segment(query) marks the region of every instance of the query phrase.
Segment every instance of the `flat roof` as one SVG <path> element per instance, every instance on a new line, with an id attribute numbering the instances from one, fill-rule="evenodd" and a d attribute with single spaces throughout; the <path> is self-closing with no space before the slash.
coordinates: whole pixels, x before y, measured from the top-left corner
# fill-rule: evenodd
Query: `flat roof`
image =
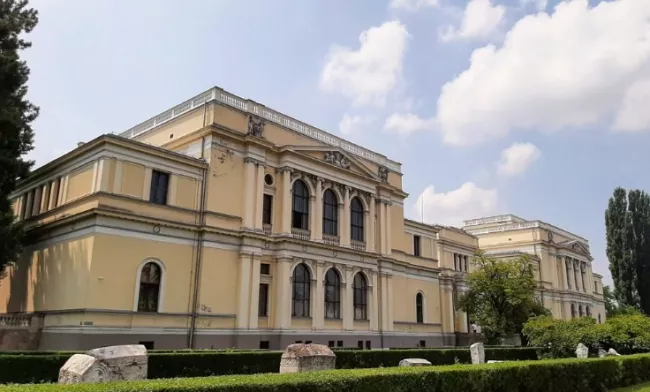
<path id="1" fill-rule="evenodd" d="M 371 161 L 385 167 L 394 172 L 401 173 L 401 163 L 388 159 L 385 155 L 377 153 L 322 130 L 309 125 L 251 100 L 242 98 L 218 87 L 214 87 L 157 115 L 119 134 L 120 136 L 131 139 L 140 136 L 157 128 L 162 125 L 175 119 L 184 114 L 211 102 L 215 102 L 226 105 L 241 111 L 259 116 L 278 125 L 319 141 L 341 149 L 347 152 Z"/>

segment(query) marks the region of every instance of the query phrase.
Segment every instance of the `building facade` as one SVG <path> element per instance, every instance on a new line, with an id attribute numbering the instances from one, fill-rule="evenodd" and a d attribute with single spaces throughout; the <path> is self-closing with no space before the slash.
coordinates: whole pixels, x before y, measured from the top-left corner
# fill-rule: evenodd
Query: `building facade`
<path id="1" fill-rule="evenodd" d="M 594 318 L 600 323 L 604 322 L 606 317 L 603 293 L 602 276 L 593 272 L 589 243 L 586 239 L 555 226 L 538 220 L 529 221 L 513 215 L 502 215 L 469 220 L 465 221 L 464 230 L 478 237 L 479 247 L 488 255 L 505 258 L 515 257 L 524 254 L 530 255 L 539 286 L 538 295 L 545 307 L 551 310 L 554 317 L 566 320 L 578 317 L 589 316 Z"/>
<path id="2" fill-rule="evenodd" d="M 12 195 L 14 212 L 28 230 L 30 241 L 21 258 L 9 268 L 0 285 L 0 324 L 38 325 L 38 349 L 82 349 L 115 344 L 142 343 L 151 348 L 282 348 L 294 342 L 312 342 L 335 346 L 373 348 L 455 345 L 469 340 L 467 316 L 454 309 L 454 297 L 463 290 L 469 260 L 478 248 L 478 238 L 459 229 L 418 223 L 404 218 L 401 164 L 259 104 L 215 87 L 118 135 L 105 135 L 83 144 L 33 172 Z"/>

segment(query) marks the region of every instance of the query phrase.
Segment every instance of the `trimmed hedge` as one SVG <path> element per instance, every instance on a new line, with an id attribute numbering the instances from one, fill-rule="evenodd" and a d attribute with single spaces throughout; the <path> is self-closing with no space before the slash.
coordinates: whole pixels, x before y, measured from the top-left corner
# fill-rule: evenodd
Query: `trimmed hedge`
<path id="1" fill-rule="evenodd" d="M 281 351 L 206 351 L 163 353 L 155 352 L 149 353 L 148 366 L 148 379 L 209 376 L 241 374 L 273 373 L 279 371 Z M 397 366 L 400 360 L 406 358 L 423 358 L 435 365 L 449 365 L 457 363 L 470 363 L 471 359 L 469 349 L 456 349 L 442 350 L 432 349 L 410 350 L 334 350 L 337 356 L 336 365 L 340 369 L 388 367 Z M 71 355 L 0 355 L 0 383 L 37 383 L 57 381 L 59 370 Z M 487 360 L 536 360 L 537 356 L 535 348 L 485 348 Z"/>
<path id="2" fill-rule="evenodd" d="M 344 390 L 348 392 L 408 392 L 412 391 L 479 392 L 523 391 L 530 392 L 597 392 L 641 383 L 650 379 L 650 355 L 636 355 L 627 357 L 612 357 L 586 360 L 568 359 L 536 361 L 470 366 L 421 367 L 341 370 L 291 374 L 271 374 L 179 379 L 68 385 L 49 384 L 33 385 L 12 385 L 0 386 L 0 392 L 57 392 L 61 391 L 80 392 L 164 392 L 272 392 L 289 391 L 312 392 L 338 392 Z"/>

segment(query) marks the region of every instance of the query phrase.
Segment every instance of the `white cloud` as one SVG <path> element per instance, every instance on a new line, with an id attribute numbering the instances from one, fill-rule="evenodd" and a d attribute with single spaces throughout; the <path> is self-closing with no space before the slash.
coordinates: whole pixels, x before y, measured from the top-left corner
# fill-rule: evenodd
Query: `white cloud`
<path id="1" fill-rule="evenodd" d="M 395 87 L 401 78 L 403 61 L 407 46 L 407 42 L 409 35 L 405 26 L 398 21 L 390 21 L 362 32 L 359 37 L 360 45 L 358 50 L 335 45 L 331 47 L 321 74 L 320 85 L 325 91 L 336 92 L 352 99 L 356 105 L 375 105 L 382 106 L 385 102 L 387 96 Z"/>
<path id="2" fill-rule="evenodd" d="M 384 130 L 395 133 L 406 135 L 419 131 L 432 129 L 435 123 L 434 119 L 424 119 L 415 114 L 411 113 L 402 114 L 400 113 L 395 113 L 386 119 L 384 126 Z"/>
<path id="3" fill-rule="evenodd" d="M 402 9 L 412 11 L 422 8 L 427 7 L 435 7 L 439 5 L 439 0 L 392 0 L 390 4 L 390 8 Z"/>
<path id="4" fill-rule="evenodd" d="M 639 86 L 650 76 L 650 41 L 647 37 L 650 30 L 650 0 L 625 0 L 606 2 L 590 7 L 587 0 L 570 0 L 557 5 L 552 14 L 539 13 L 522 18 L 510 30 L 502 46 L 488 45 L 473 52 L 469 68 L 444 86 L 438 101 L 437 119 L 445 142 L 456 144 L 468 144 L 501 137 L 513 130 L 542 129 L 550 131 L 592 125 L 617 117 L 616 127 L 622 130 L 649 129 L 650 117 L 644 114 L 648 107 L 646 95 Z"/>
<path id="5" fill-rule="evenodd" d="M 345 113 L 339 124 L 339 131 L 344 135 L 348 135 L 360 129 L 367 125 L 371 122 L 371 118 L 358 115 L 352 116 Z"/>
<path id="6" fill-rule="evenodd" d="M 500 160 L 497 164 L 497 171 L 499 175 L 510 177 L 518 176 L 526 172 L 531 165 L 541 157 L 541 151 L 534 145 L 530 143 L 516 143 L 502 151 Z"/>
<path id="7" fill-rule="evenodd" d="M 520 4 L 523 6 L 527 6 L 529 4 L 534 4 L 538 11 L 542 11 L 546 9 L 548 5 L 548 0 L 520 0 Z"/>
<path id="8" fill-rule="evenodd" d="M 440 38 L 443 42 L 458 40 L 487 39 L 497 32 L 504 19 L 506 8 L 501 5 L 493 5 L 491 0 L 472 0 L 468 2 L 463 13 L 462 19 L 459 29 L 450 25 L 441 33 Z"/>
<path id="9" fill-rule="evenodd" d="M 486 189 L 480 188 L 470 181 L 462 185 L 457 189 L 444 193 L 436 193 L 434 186 L 428 186 L 418 198 L 412 208 L 415 215 L 419 221 L 422 216 L 422 207 L 424 202 L 424 222 L 458 226 L 462 225 L 464 220 L 479 216 L 484 216 L 494 214 L 498 207 L 499 197 L 497 189 Z"/>

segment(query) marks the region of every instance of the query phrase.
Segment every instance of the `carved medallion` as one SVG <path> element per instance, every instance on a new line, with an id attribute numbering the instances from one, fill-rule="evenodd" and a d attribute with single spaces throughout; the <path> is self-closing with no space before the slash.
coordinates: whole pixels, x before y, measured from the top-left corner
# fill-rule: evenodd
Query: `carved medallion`
<path id="1" fill-rule="evenodd" d="M 256 116 L 252 115 L 249 116 L 248 127 L 248 135 L 252 135 L 253 136 L 262 138 L 265 124 L 263 120 L 260 118 Z"/>
<path id="2" fill-rule="evenodd" d="M 350 161 L 339 151 L 329 151 L 325 153 L 324 161 L 331 164 L 338 166 L 345 169 L 349 169 L 350 165 Z"/>

